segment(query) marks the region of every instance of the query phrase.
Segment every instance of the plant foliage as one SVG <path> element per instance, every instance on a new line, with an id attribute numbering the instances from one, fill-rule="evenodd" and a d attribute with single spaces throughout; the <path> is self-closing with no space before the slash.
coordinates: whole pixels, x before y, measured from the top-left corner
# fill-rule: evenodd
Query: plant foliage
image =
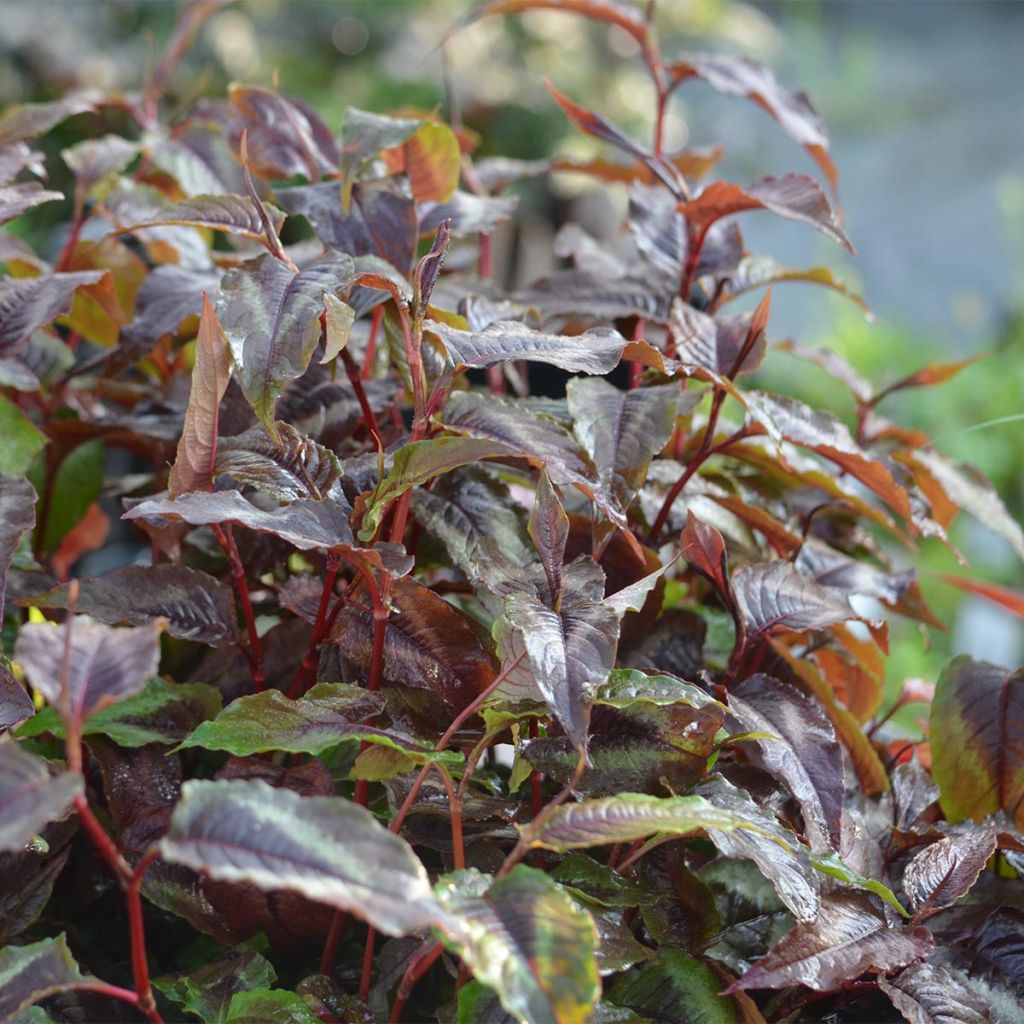
<path id="1" fill-rule="evenodd" d="M 897 735 L 881 712 L 889 616 L 936 625 L 904 552 L 942 542 L 961 508 L 1024 554 L 1024 535 L 988 482 L 876 412 L 883 396 L 942 383 L 960 367 L 933 367 L 875 388 L 832 352 L 786 347 L 828 371 L 856 400 L 855 423 L 756 387 L 756 370 L 771 353 L 770 287 L 800 280 L 854 296 L 824 268 L 790 269 L 746 252 L 740 226 L 752 211 L 798 220 L 848 249 L 826 130 L 809 100 L 748 59 L 701 53 L 662 55 L 650 16 L 618 0 L 492 0 L 472 19 L 546 8 L 616 26 L 639 42 L 655 95 L 652 141 L 636 139 L 551 86 L 553 102 L 609 155 L 591 164 L 477 159 L 475 136 L 431 111 L 347 112 L 339 134 L 302 101 L 254 84 L 182 110 L 160 98 L 168 70 L 216 3 L 193 6 L 142 94 L 86 95 L 10 108 L 0 118 L 0 214 L 6 222 L 64 197 L 39 181 L 47 133 L 72 117 L 80 140 L 61 155 L 75 182 L 64 243 L 51 260 L 4 233 L 0 285 L 0 591 L 5 655 L 0 669 L 0 881 L 0 1009 L 8 1020 L 371 1021 L 1019 1021 L 1024 1019 L 1024 673 L 958 657 L 937 681 L 928 742 Z M 515 181 L 568 169 L 628 195 L 623 235 L 605 246 L 569 225 L 557 239 L 564 266 L 513 291 L 491 275 L 491 234 L 516 215 Z M 744 185 L 708 179 L 714 160 L 663 146 L 666 110 L 692 78 L 761 106 L 810 155 L 827 182 L 794 172 Z M 137 546 L 136 563 L 92 576 L 80 571 L 116 527 Z M 961 577 L 953 582 L 1021 611 L 1021 595 Z M 734 298 L 761 291 L 753 310 L 736 313 Z"/>

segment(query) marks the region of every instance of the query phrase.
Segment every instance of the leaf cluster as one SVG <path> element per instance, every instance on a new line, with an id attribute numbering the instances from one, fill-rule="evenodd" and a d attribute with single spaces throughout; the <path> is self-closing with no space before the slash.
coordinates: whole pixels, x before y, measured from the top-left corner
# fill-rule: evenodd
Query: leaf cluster
<path id="1" fill-rule="evenodd" d="M 217 3 L 189 7 L 164 59 L 138 95 L 80 94 L 0 114 L 0 216 L 5 223 L 63 196 L 44 186 L 40 139 L 72 117 L 83 138 L 61 154 L 75 181 L 65 240 L 48 260 L 11 232 L 0 235 L 0 601 L 6 654 L 0 668 L 0 825 L 0 1016 L 11 1021 L 561 1021 L 1019 1021 L 1024 1013 L 1024 673 L 958 657 L 936 682 L 925 736 L 899 736 L 882 707 L 889 617 L 940 628 L 909 565 L 918 544 L 941 544 L 962 509 L 1024 553 L 1024 534 L 987 480 L 877 412 L 883 397 L 944 382 L 963 365 L 937 366 L 876 386 L 829 350 L 785 349 L 820 367 L 855 399 L 855 423 L 756 387 L 756 371 L 771 352 L 770 288 L 796 281 L 831 288 L 867 309 L 826 267 L 795 270 L 746 251 L 739 224 L 755 211 L 799 221 L 848 249 L 826 131 L 810 100 L 749 59 L 699 53 L 663 57 L 651 18 L 619 0 L 491 0 L 470 18 L 547 8 L 617 26 L 638 41 L 656 99 L 649 144 L 550 87 L 554 103 L 610 155 L 593 163 L 476 158 L 477 137 L 433 111 L 347 112 L 339 134 L 302 101 L 254 84 L 175 110 L 160 95 L 169 70 Z M 673 98 L 692 78 L 760 106 L 809 154 L 826 181 L 796 172 L 743 185 L 711 179 L 718 153 L 664 150 L 662 127 Z M 511 291 L 492 275 L 492 240 L 517 215 L 516 181 L 565 172 L 629 194 L 622 236 L 604 245 L 570 224 L 556 238 L 560 268 Z M 95 575 L 81 570 L 117 528 L 141 553 L 133 564 Z M 949 581 L 1020 611 L 1021 596 L 963 576 Z M 531 394 L 540 372 L 562 397 Z M 932 696 L 918 685 L 900 703 Z"/>

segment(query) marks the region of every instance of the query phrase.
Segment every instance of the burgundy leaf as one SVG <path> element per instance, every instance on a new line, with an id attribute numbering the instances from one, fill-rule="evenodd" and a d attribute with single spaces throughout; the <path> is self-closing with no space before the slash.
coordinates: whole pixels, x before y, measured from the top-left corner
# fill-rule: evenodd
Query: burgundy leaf
<path id="1" fill-rule="evenodd" d="M 10 185 L 0 185 L 0 224 L 3 224 L 31 209 L 42 204 L 65 198 L 62 193 L 49 190 L 44 190 L 38 182 L 21 182 Z"/>
<path id="2" fill-rule="evenodd" d="M 746 971 L 727 991 L 750 989 L 779 989 L 801 984 L 819 991 L 828 991 L 867 972 L 887 973 L 927 956 L 933 946 L 931 934 L 924 928 L 889 927 L 870 897 L 858 892 L 836 891 L 822 897 L 820 914 L 814 922 L 797 924 L 778 945 Z"/>
<path id="3" fill-rule="evenodd" d="M 542 469 L 539 478 L 537 490 L 528 523 L 528 531 L 533 542 L 547 578 L 550 605 L 558 605 L 562 590 L 562 569 L 569 532 L 569 521 L 559 496 L 546 471 Z"/>
<path id="4" fill-rule="evenodd" d="M 0 661 L 0 735 L 35 715 L 35 708 L 31 698 L 6 666 Z"/>
<path id="5" fill-rule="evenodd" d="M 989 859 L 996 850 L 997 838 L 995 828 L 971 830 L 963 835 L 950 836 L 931 844 L 917 854 L 908 865 L 903 875 L 903 887 L 907 894 L 912 909 L 920 915 L 940 910 L 953 904 L 973 886 Z"/>
<path id="6" fill-rule="evenodd" d="M 83 792 L 83 779 L 79 772 L 52 773 L 46 760 L 23 750 L 12 740 L 5 738 L 0 741 L 0 851 L 19 851 L 50 822 L 62 817 L 67 811 L 75 798 Z"/>
<path id="7" fill-rule="evenodd" d="M 135 628 L 113 628 L 83 616 L 77 616 L 62 625 L 44 623 L 23 625 L 14 651 L 33 687 L 41 692 L 50 704 L 59 709 L 67 724 L 77 726 L 92 713 L 140 690 L 150 676 L 156 674 L 160 657 L 159 636 L 163 625 L 161 621 Z M 61 692 L 66 679 L 67 693 Z"/>
<path id="8" fill-rule="evenodd" d="M 697 518 L 692 511 L 688 511 L 687 522 L 681 534 L 681 552 L 683 557 L 702 575 L 712 582 L 719 594 L 728 601 L 732 600 L 729 578 L 727 553 L 724 541 L 718 530 Z"/>
<path id="9" fill-rule="evenodd" d="M 787 173 L 778 178 L 769 176 L 761 179 L 745 190 L 737 185 L 721 181 L 710 184 L 696 198 L 678 204 L 692 231 L 699 236 L 720 218 L 747 211 L 765 209 L 785 218 L 807 223 L 851 252 L 852 247 L 841 227 L 837 217 L 825 194 L 814 179 L 805 174 Z"/>
<path id="10" fill-rule="evenodd" d="M 911 965 L 893 977 L 879 977 L 878 984 L 909 1024 L 989 1024 L 991 1019 L 988 1005 L 981 994 L 971 989 L 953 972 L 937 964 L 924 962 Z"/>
<path id="11" fill-rule="evenodd" d="M 419 234 L 427 234 L 435 232 L 442 221 L 450 218 L 452 238 L 466 238 L 478 234 L 489 234 L 512 217 L 517 209 L 519 201 L 518 196 L 497 197 L 476 195 L 458 190 L 446 201 L 438 203 L 424 203 L 419 206 Z"/>
<path id="12" fill-rule="evenodd" d="M 81 287 L 98 283 L 105 275 L 107 271 L 81 271 L 66 273 L 52 273 L 37 277 L 16 279 L 0 279 L 0 356 L 10 356 L 22 350 L 33 333 L 70 309 L 74 292 Z"/>
<path id="13" fill-rule="evenodd" d="M 687 372 L 712 380 L 756 371 L 764 359 L 766 348 L 763 332 L 759 331 L 751 345 L 743 352 L 753 323 L 751 315 L 736 317 L 712 317 L 677 299 L 672 306 L 671 328 L 676 341 L 678 357 Z"/>
<path id="14" fill-rule="evenodd" d="M 35 527 L 36 520 L 35 509 L 37 498 L 36 492 L 28 480 L 0 473 L 0 620 L 2 620 L 5 601 L 8 569 L 24 535 Z"/>
<path id="15" fill-rule="evenodd" d="M 143 625 L 164 620 L 169 635 L 215 646 L 235 641 L 237 632 L 235 606 L 230 589 L 204 572 L 182 566 L 161 564 L 150 566 L 130 566 L 99 577 L 78 580 L 76 610 L 109 625 Z M 69 584 L 23 600 L 18 603 L 31 607 L 69 608 Z"/>
<path id="16" fill-rule="evenodd" d="M 844 776 L 842 752 L 830 721 L 819 703 L 796 688 L 766 675 L 758 674 L 748 678 L 729 691 L 729 707 L 746 732 L 771 734 L 773 737 L 749 741 L 756 751 L 754 761 L 785 783 L 801 806 L 805 833 L 814 852 L 838 849 L 844 790 Z"/>

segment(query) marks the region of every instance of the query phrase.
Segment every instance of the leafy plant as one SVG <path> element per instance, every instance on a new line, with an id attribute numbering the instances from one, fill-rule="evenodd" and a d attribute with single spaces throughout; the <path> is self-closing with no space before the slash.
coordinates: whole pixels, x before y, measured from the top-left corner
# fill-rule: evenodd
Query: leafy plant
<path id="1" fill-rule="evenodd" d="M 877 413 L 881 399 L 948 379 L 960 366 L 930 367 L 877 389 L 830 350 L 786 350 L 823 368 L 854 396 L 855 422 L 749 385 L 769 351 L 770 287 L 799 280 L 849 293 L 824 267 L 793 271 L 745 251 L 736 216 L 762 210 L 803 222 L 847 248 L 826 133 L 809 100 L 748 59 L 695 53 L 665 60 L 648 16 L 613 0 L 496 0 L 473 18 L 547 7 L 618 26 L 639 43 L 655 96 L 652 144 L 636 140 L 551 86 L 553 99 L 580 130 L 608 144 L 613 157 L 586 165 L 473 158 L 475 137 L 431 111 L 347 112 L 339 137 L 303 102 L 255 85 L 175 111 L 161 97 L 168 72 L 216 3 L 194 5 L 140 95 L 85 95 L 11 108 L 0 117 L 0 206 L 5 222 L 62 197 L 41 185 L 37 139 L 73 117 L 82 139 L 61 154 L 76 180 L 66 235 L 55 260 L 43 259 L 15 234 L 0 235 L 1 553 L 9 660 L 1 664 L 0 833 L 0 1007 L 5 1020 L 598 1021 L 1021 1020 L 1024 674 L 957 658 L 937 682 L 928 740 L 896 735 L 880 706 L 889 614 L 938 627 L 898 549 L 940 542 L 961 508 L 999 533 L 1024 557 L 1024 536 L 987 480 Z M 568 169 L 629 193 L 625 232 L 609 249 L 570 224 L 557 239 L 568 265 L 514 292 L 490 276 L 490 235 L 516 212 L 515 181 Z M 662 127 L 675 94 L 691 77 L 760 105 L 814 158 L 833 197 L 805 173 L 738 184 L 703 180 L 715 163 L 706 153 L 665 152 Z M 140 549 L 136 563 L 92 577 L 75 572 L 82 556 L 103 549 L 117 508 Z M 964 577 L 958 582 L 1020 611 L 1021 595 Z M 763 290 L 756 309 L 736 314 L 733 300 Z"/>

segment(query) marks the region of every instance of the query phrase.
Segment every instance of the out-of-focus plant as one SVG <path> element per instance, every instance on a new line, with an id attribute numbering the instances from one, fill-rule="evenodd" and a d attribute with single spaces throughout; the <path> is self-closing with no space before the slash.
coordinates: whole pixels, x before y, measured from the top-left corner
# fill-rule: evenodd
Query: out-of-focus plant
<path id="1" fill-rule="evenodd" d="M 834 194 L 838 177 L 813 105 L 752 61 L 703 53 L 664 56 L 649 16 L 612 0 L 497 0 L 472 18 L 550 9 L 614 26 L 635 40 L 654 101 L 649 143 L 548 86 L 575 128 L 608 146 L 599 160 L 475 158 L 476 137 L 429 111 L 346 111 L 340 139 L 308 104 L 271 89 L 240 84 L 182 110 L 165 104 L 165 82 L 216 2 L 191 6 L 144 87 L 134 94 L 83 93 L 0 114 L 0 214 L 6 222 L 61 197 L 43 184 L 37 139 L 74 117 L 87 136 L 61 154 L 75 181 L 64 246 L 51 263 L 15 234 L 0 235 L 1 558 L 12 661 L 1 664 L 0 817 L 0 1012 L 15 1021 L 200 1019 L 205 1022 L 352 1020 L 721 1021 L 896 1019 L 1012 1020 L 1020 1011 L 1017 896 L 1024 815 L 1024 675 L 958 658 L 937 679 L 907 685 L 901 702 L 931 700 L 931 747 L 889 743 L 881 703 L 888 624 L 854 608 L 863 597 L 912 622 L 937 624 L 911 570 L 893 570 L 888 546 L 949 543 L 946 528 L 966 509 L 1024 556 L 1024 536 L 989 481 L 889 418 L 911 390 L 939 385 L 963 365 L 925 366 L 878 386 L 831 350 L 785 349 L 830 374 L 852 400 L 852 430 L 831 412 L 748 385 L 767 354 L 771 287 L 801 280 L 853 296 L 827 269 L 793 270 L 746 251 L 736 217 L 759 210 L 801 222 L 850 247 L 827 192 L 808 174 L 710 182 L 719 151 L 672 150 L 664 131 L 675 96 L 692 78 L 758 104 L 810 153 Z M 555 239 L 563 268 L 511 293 L 492 279 L 490 235 L 516 213 L 514 181 L 569 169 L 630 197 L 623 237 L 604 247 L 572 224 Z M 151 557 L 98 577 L 75 578 L 76 561 L 106 544 L 114 498 Z M 961 584 L 1020 612 L 1020 595 L 960 577 Z M 734 298 L 764 292 L 753 313 L 733 314 Z M 128 451 L 138 472 L 115 473 L 112 451 Z"/>

